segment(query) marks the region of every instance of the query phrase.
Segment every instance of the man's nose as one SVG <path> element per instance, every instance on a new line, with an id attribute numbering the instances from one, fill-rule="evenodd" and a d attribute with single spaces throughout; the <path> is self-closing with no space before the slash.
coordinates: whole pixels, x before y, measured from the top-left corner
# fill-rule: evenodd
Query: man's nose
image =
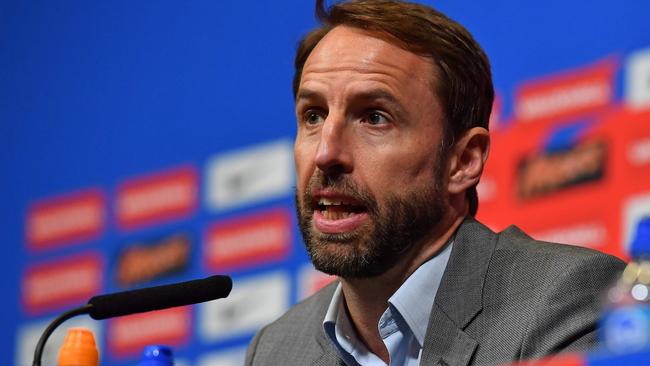
<path id="1" fill-rule="evenodd" d="M 322 128 L 318 147 L 315 158 L 315 165 L 326 174 L 336 174 L 349 173 L 352 169 L 352 158 L 350 153 L 349 138 L 349 132 L 344 119 L 336 117 L 330 114 L 324 123 Z"/>

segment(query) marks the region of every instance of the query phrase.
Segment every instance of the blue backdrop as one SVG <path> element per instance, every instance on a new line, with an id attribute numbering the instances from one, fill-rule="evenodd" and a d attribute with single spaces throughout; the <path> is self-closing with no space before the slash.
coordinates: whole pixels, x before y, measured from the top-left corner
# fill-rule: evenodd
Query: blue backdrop
<path id="1" fill-rule="evenodd" d="M 0 4 L 0 195 L 2 292 L 0 344 L 0 365 L 19 364 L 21 329 L 48 319 L 62 309 L 56 306 L 33 312 L 26 312 L 20 288 L 30 265 L 56 261 L 86 251 L 100 253 L 105 259 L 101 292 L 123 289 L 110 280 L 118 252 L 133 242 L 149 242 L 175 231 L 188 232 L 193 244 L 187 266 L 171 275 L 146 281 L 145 285 L 199 277 L 219 270 L 203 264 L 205 233 L 213 223 L 279 206 L 292 211 L 292 191 L 285 191 L 271 197 L 224 209 L 210 208 L 207 172 L 212 158 L 275 141 L 290 141 L 295 131 L 291 86 L 293 56 L 299 38 L 315 25 L 312 2 L 303 0 L 281 1 L 260 0 L 251 2 L 193 1 L 121 1 L 99 2 L 77 1 L 5 1 Z M 502 99 L 505 118 L 511 113 L 514 87 L 523 80 L 578 67 L 612 55 L 622 60 L 630 53 L 650 46 L 649 5 L 647 0 L 570 2 L 555 0 L 541 2 L 444 0 L 428 2 L 466 26 L 484 47 L 492 62 L 496 88 Z M 196 207 L 190 214 L 135 230 L 121 230 L 116 222 L 114 203 L 121 183 L 132 178 L 188 165 L 196 172 L 199 189 Z M 35 251 L 28 248 L 25 231 L 29 208 L 36 202 L 92 187 L 104 191 L 107 208 L 106 224 L 98 236 L 76 244 Z M 187 364 L 223 364 L 202 356 L 240 350 L 252 334 L 252 330 L 219 338 L 200 335 L 201 311 L 195 311 L 189 340 L 178 341 L 178 355 Z M 256 265 L 230 267 L 227 271 L 237 278 L 286 270 L 290 279 L 288 303 L 299 299 L 301 271 L 306 260 L 298 235 L 292 231 L 291 250 Z M 133 364 L 134 356 L 111 356 L 106 343 L 106 327 L 100 329 L 103 365 Z"/>

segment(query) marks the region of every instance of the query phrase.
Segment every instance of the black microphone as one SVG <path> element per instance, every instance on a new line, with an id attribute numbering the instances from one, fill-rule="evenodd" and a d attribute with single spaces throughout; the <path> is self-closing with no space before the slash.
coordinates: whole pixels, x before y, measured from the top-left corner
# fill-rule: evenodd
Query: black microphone
<path id="1" fill-rule="evenodd" d="M 204 279 L 195 280 L 173 284 L 126 291 L 112 294 L 101 295 L 93 297 L 87 302 L 90 306 L 89 314 L 95 321 L 113 317 L 194 304 L 227 297 L 232 288 L 232 281 L 230 277 L 221 275 L 215 275 Z"/>
<path id="2" fill-rule="evenodd" d="M 113 317 L 194 304 L 227 297 L 232 289 L 232 281 L 230 277 L 221 275 L 215 275 L 207 278 L 178 283 L 97 296 L 93 297 L 84 305 L 66 312 L 53 320 L 44 331 L 37 344 L 34 355 L 33 366 L 40 366 L 45 343 L 56 327 L 68 319 L 78 315 L 89 314 L 95 321 Z"/>

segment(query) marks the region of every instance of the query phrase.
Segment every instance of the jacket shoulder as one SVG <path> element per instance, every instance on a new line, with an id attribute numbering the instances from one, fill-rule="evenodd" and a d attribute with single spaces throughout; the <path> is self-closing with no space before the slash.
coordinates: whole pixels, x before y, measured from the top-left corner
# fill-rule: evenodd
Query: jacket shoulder
<path id="1" fill-rule="evenodd" d="M 568 263 L 580 259 L 601 261 L 619 265 L 624 265 L 623 261 L 614 256 L 606 254 L 594 249 L 579 246 L 541 241 L 536 240 L 525 233 L 519 228 L 513 225 L 501 232 L 497 233 L 498 240 L 496 250 L 509 251 L 515 253 L 521 253 L 530 256 L 548 257 L 557 260 L 565 259 Z"/>
<path id="2" fill-rule="evenodd" d="M 255 336 L 249 346 L 246 357 L 246 365 L 306 364 L 310 363 L 322 353 L 323 345 L 318 342 L 319 337 L 324 336 L 322 323 L 335 289 L 339 285 L 337 280 L 296 305 L 275 321 L 262 328 Z"/>

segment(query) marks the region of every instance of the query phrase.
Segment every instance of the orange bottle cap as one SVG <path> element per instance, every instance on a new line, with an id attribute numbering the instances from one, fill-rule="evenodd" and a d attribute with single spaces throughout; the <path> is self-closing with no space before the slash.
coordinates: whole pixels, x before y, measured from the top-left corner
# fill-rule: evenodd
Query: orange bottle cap
<path id="1" fill-rule="evenodd" d="M 58 366 L 98 366 L 98 352 L 93 334 L 91 331 L 85 328 L 70 328 L 65 336 L 64 343 L 59 351 L 58 362 Z"/>

